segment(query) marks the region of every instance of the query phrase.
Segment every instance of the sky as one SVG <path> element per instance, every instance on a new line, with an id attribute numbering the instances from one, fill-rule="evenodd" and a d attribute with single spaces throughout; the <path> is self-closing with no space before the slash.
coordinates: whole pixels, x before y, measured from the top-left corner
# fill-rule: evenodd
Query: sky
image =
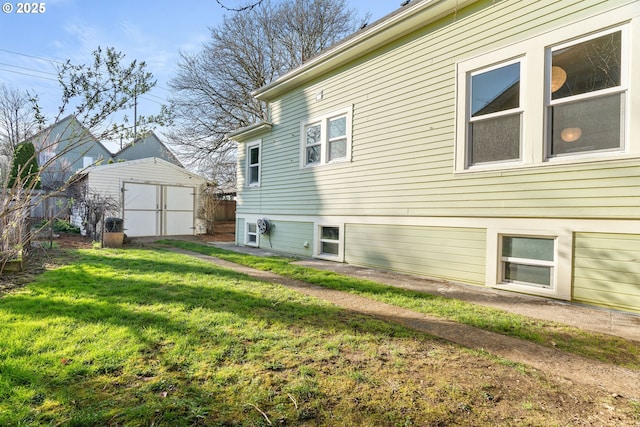
<path id="1" fill-rule="evenodd" d="M 220 3 L 229 8 L 237 8 L 250 0 L 52 0 L 24 3 L 13 0 L 0 0 L 2 10 L 0 14 L 0 84 L 37 94 L 46 118 L 54 117 L 60 104 L 60 92 L 56 77 L 58 67 L 68 59 L 74 64 L 90 64 L 92 59 L 91 53 L 98 47 L 113 47 L 125 55 L 124 64 L 134 60 L 146 62 L 147 68 L 157 81 L 157 86 L 143 96 L 138 107 L 139 114 L 146 115 L 157 114 L 170 95 L 168 83 L 176 72 L 181 53 L 197 53 L 210 36 L 209 28 L 219 26 L 225 14 L 236 13 L 225 10 Z M 347 0 L 348 4 L 362 16 L 370 12 L 369 22 L 373 22 L 400 7 L 401 0 Z M 109 146 L 112 151 L 119 147 Z"/>

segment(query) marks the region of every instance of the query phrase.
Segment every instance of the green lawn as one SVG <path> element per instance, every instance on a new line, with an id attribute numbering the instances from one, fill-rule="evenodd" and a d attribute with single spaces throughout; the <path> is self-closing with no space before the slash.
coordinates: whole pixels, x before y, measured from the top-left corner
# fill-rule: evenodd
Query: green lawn
<path id="1" fill-rule="evenodd" d="M 206 245 L 183 241 L 165 240 L 165 244 L 216 257 L 254 268 L 273 272 L 277 274 L 314 284 L 362 296 L 427 314 L 439 316 L 457 322 L 499 333 L 524 339 L 586 357 L 635 369 L 640 369 L 640 344 L 608 335 L 589 332 L 557 323 L 538 320 L 467 302 L 394 287 L 379 283 L 297 265 L 291 264 L 292 259 L 279 257 L 260 257 L 225 250 Z"/>
<path id="2" fill-rule="evenodd" d="M 497 425 L 516 418 L 518 425 L 568 425 L 576 414 L 598 414 L 602 405 L 616 405 L 616 419 L 627 423 L 640 420 L 637 402 L 622 402 L 604 393 L 575 386 L 570 390 L 528 369 L 478 353 L 391 324 L 355 314 L 273 284 L 264 283 L 193 258 L 161 250 L 78 250 L 69 264 L 46 272 L 26 287 L 0 298 L 0 425 L 103 426 L 139 426 L 382 425 Z M 557 406 L 561 401 L 572 407 Z"/>

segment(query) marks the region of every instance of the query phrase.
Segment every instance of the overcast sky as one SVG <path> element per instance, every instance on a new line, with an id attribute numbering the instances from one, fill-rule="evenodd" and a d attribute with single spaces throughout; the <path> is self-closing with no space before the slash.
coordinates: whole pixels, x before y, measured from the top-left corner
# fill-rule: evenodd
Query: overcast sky
<path id="1" fill-rule="evenodd" d="M 0 82 L 13 88 L 28 89 L 39 95 L 47 117 L 54 117 L 60 97 L 56 76 L 57 67 L 68 58 L 75 64 L 91 63 L 91 52 L 98 47 L 113 47 L 126 55 L 125 59 L 127 63 L 133 60 L 145 61 L 149 70 L 158 81 L 157 87 L 143 97 L 139 109 L 140 115 L 156 114 L 169 95 L 167 83 L 175 73 L 179 52 L 197 52 L 209 38 L 209 27 L 216 27 L 226 12 L 215 0 L 51 0 L 36 3 L 40 9 L 38 13 L 26 13 L 34 3 L 22 3 L 12 0 L 0 0 L 2 7 L 0 14 Z M 363 15 L 370 11 L 372 22 L 400 7 L 400 0 L 348 0 L 351 6 Z M 227 7 L 236 7 L 247 0 L 219 0 Z"/>

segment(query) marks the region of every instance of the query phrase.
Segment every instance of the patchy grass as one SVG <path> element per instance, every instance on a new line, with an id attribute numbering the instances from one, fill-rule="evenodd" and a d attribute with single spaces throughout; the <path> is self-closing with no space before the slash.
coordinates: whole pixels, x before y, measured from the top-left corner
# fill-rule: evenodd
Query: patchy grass
<path id="1" fill-rule="evenodd" d="M 534 319 L 483 306 L 462 301 L 399 288 L 375 282 L 302 266 L 291 264 L 292 258 L 274 257 L 261 257 L 229 251 L 205 245 L 184 241 L 166 240 L 162 243 L 204 254 L 215 256 L 232 262 L 333 289 L 348 292 L 427 314 L 434 315 L 475 327 L 527 340 L 582 356 L 635 369 L 640 369 L 640 346 L 636 343 L 616 337 L 589 332 L 562 324 Z"/>
<path id="2" fill-rule="evenodd" d="M 520 425 L 634 425 L 640 418 L 636 402 L 585 387 L 555 382 L 533 371 L 401 327 L 342 310 L 324 302 L 189 257 L 160 250 L 85 250 L 75 250 L 70 264 L 45 272 L 29 285 L 0 298 L 0 425 L 126 426 L 256 426 L 279 425 L 299 426 Z"/>

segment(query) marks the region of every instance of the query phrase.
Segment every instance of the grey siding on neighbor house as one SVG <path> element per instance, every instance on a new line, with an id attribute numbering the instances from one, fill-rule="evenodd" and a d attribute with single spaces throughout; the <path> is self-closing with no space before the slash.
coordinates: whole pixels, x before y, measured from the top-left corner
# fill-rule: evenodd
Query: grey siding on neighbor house
<path id="1" fill-rule="evenodd" d="M 117 160 L 132 160 L 155 157 L 160 158 L 176 165 L 182 166 L 169 149 L 158 139 L 156 135 L 152 133 L 141 139 L 136 140 L 134 143 L 129 144 L 113 156 Z"/>
<path id="2" fill-rule="evenodd" d="M 392 225 L 345 224 L 345 261 L 352 264 L 372 266 L 420 274 L 431 277 L 474 284 L 483 284 L 485 277 L 486 230 L 445 227 L 423 227 Z"/>
<path id="3" fill-rule="evenodd" d="M 45 167 L 46 153 L 54 153 L 57 157 L 57 161 L 42 172 L 43 185 L 52 180 L 63 181 L 77 171 L 84 169 L 84 158 L 89 156 L 94 164 L 105 164 L 111 157 L 111 153 L 85 128 L 73 117 L 69 116 L 37 135 L 33 138 L 35 149 L 41 148 L 39 163 Z"/>

